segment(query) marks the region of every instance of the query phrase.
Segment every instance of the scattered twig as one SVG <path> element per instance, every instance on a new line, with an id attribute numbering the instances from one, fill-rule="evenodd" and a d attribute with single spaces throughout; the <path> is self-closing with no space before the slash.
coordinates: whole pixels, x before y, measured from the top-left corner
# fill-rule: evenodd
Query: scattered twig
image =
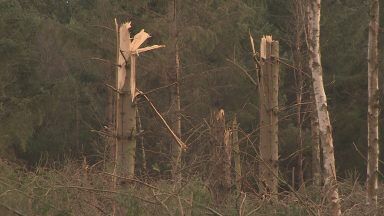
<path id="1" fill-rule="evenodd" d="M 170 216 L 173 216 L 172 212 L 170 211 L 167 205 L 165 205 L 165 203 L 158 198 L 159 194 L 156 194 L 154 190 L 152 190 L 153 194 L 155 198 L 162 207 L 163 205 L 163 207 L 167 212 Z"/>
<path id="2" fill-rule="evenodd" d="M 153 189 L 160 190 L 160 189 L 154 186 L 144 182 L 137 179 L 124 177 L 122 176 L 117 175 L 110 173 L 105 172 L 101 172 L 101 174 L 103 174 L 115 177 L 129 181 L 135 182 L 150 188 Z"/>
<path id="3" fill-rule="evenodd" d="M 116 64 L 112 62 L 109 60 L 95 57 L 92 57 L 88 59 L 91 60 L 97 60 L 105 63 L 119 67 L 121 67 L 121 65 Z"/>

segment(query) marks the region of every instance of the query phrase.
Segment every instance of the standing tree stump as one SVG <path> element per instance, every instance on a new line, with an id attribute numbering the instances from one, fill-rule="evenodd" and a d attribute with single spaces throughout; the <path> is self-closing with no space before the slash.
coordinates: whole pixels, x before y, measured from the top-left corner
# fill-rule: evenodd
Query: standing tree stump
<path id="1" fill-rule="evenodd" d="M 134 176 L 136 144 L 136 106 L 132 99 L 134 96 L 131 95 L 131 81 L 132 71 L 127 71 L 129 62 L 131 64 L 131 68 L 134 67 L 134 60 L 130 59 L 131 42 L 129 30 L 131 26 L 130 23 L 123 23 L 118 29 L 119 41 L 117 51 L 118 58 L 117 84 L 116 82 L 118 93 L 117 91 L 116 120 L 116 133 L 115 174 L 118 175 L 130 178 Z M 115 26 L 118 26 L 117 22 Z"/>
<path id="2" fill-rule="evenodd" d="M 260 114 L 260 143 L 259 148 L 261 161 L 259 167 L 260 185 L 260 189 L 262 193 L 270 195 L 273 197 L 277 197 L 278 187 L 278 105 L 279 73 L 279 45 L 278 41 L 273 41 L 271 36 L 262 37 L 261 44 L 260 57 L 260 64 L 261 68 L 260 73 L 259 89 L 260 107 L 259 106 Z"/>
<path id="3" fill-rule="evenodd" d="M 211 138 L 210 142 L 212 150 L 212 157 L 210 161 L 211 177 L 210 175 L 209 182 L 214 201 L 219 204 L 220 204 L 226 201 L 231 188 L 231 149 L 231 135 L 230 130 L 226 129 L 225 121 L 225 117 L 224 110 L 221 109 L 213 112 L 211 119 Z"/>
<path id="4" fill-rule="evenodd" d="M 232 142 L 234 157 L 235 174 L 236 188 L 238 192 L 241 192 L 242 186 L 241 180 L 242 176 L 241 163 L 240 151 L 238 135 L 238 130 L 239 126 L 237 122 L 237 117 L 235 116 L 232 123 L 232 135 L 231 133 L 232 138 Z"/>

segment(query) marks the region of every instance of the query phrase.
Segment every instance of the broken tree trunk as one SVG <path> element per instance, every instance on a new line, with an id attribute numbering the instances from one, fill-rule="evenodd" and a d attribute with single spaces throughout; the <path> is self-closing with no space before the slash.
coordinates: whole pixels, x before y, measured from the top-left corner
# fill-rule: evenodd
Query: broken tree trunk
<path id="1" fill-rule="evenodd" d="M 238 128 L 239 126 L 237 122 L 237 117 L 235 116 L 232 123 L 232 144 L 233 146 L 234 158 L 235 174 L 236 188 L 238 192 L 241 192 L 241 185 L 242 187 L 241 180 L 242 176 L 241 163 L 240 150 L 239 145 L 238 132 Z"/>
<path id="2" fill-rule="evenodd" d="M 311 63 L 310 67 L 312 74 L 314 94 L 316 103 L 316 107 L 319 123 L 320 136 L 323 153 L 323 157 L 324 175 L 323 173 L 325 187 L 327 191 L 327 198 L 330 205 L 330 215 L 341 215 L 340 202 L 338 191 L 335 166 L 334 149 L 333 144 L 332 129 L 329 116 L 327 104 L 327 99 L 324 88 L 323 79 L 323 74 L 321 62 L 320 45 L 320 32 L 321 0 L 311 0 L 309 5 L 311 8 L 310 12 L 309 45 Z"/>
<path id="3" fill-rule="evenodd" d="M 370 204 L 377 204 L 378 175 L 379 142 L 379 131 L 378 127 L 379 113 L 379 97 L 378 74 L 379 65 L 378 58 L 378 46 L 379 24 L 379 0 L 371 0 L 370 17 L 369 29 L 368 50 L 368 114 L 367 118 L 368 126 L 368 145 L 367 178 L 367 202 Z"/>
<path id="4" fill-rule="evenodd" d="M 230 131 L 226 130 L 224 109 L 220 109 L 212 113 L 211 120 L 211 140 L 210 142 L 212 150 L 212 157 L 210 163 L 211 175 L 209 181 L 210 186 L 215 202 L 219 204 L 226 201 L 231 187 L 231 138 Z"/>
<path id="5" fill-rule="evenodd" d="M 116 142 L 115 165 L 115 175 L 132 178 L 134 175 L 136 143 L 136 106 L 132 99 L 130 82 L 131 76 L 130 70 L 127 72 L 129 60 L 133 67 L 135 60 L 130 58 L 131 42 L 129 30 L 130 26 L 130 23 L 124 23 L 118 28 L 119 30 L 118 66 L 117 81 L 118 92 L 117 93 L 116 118 Z"/>
<path id="6" fill-rule="evenodd" d="M 181 108 L 179 79 L 180 77 L 180 60 L 178 40 L 177 25 L 177 0 L 173 0 L 169 2 L 168 14 L 170 21 L 170 38 L 171 40 L 170 45 L 171 55 L 173 60 L 170 65 L 174 66 L 168 72 L 167 76 L 170 83 L 174 83 L 176 84 L 170 87 L 170 111 L 169 109 L 170 117 L 170 121 L 171 129 L 173 130 L 177 137 L 181 137 L 181 119 L 180 112 Z M 172 176 L 174 180 L 179 181 L 181 178 L 180 167 L 181 169 L 181 155 L 182 151 L 179 144 L 173 141 L 171 144 L 172 171 Z"/>
<path id="7" fill-rule="evenodd" d="M 277 197 L 278 187 L 278 110 L 279 65 L 278 57 L 279 59 L 279 45 L 278 41 L 273 41 L 271 36 L 267 36 L 262 38 L 261 42 L 260 59 L 261 68 L 260 75 L 259 97 L 260 99 L 260 143 L 259 148 L 261 160 L 259 168 L 259 174 L 261 182 L 260 188 L 262 193 L 271 195 L 273 197 Z"/>

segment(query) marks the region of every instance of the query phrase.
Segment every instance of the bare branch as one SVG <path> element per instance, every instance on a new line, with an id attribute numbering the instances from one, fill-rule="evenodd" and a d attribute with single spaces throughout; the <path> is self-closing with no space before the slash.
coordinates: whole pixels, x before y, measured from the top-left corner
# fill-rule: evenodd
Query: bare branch
<path id="1" fill-rule="evenodd" d="M 166 121 L 147 96 L 141 92 L 141 91 L 137 89 L 137 90 L 139 93 L 138 97 L 142 96 L 149 104 L 152 109 L 156 114 L 164 125 L 181 148 L 182 150 L 186 150 L 187 149 L 187 145 L 178 137 L 170 127 Z"/>

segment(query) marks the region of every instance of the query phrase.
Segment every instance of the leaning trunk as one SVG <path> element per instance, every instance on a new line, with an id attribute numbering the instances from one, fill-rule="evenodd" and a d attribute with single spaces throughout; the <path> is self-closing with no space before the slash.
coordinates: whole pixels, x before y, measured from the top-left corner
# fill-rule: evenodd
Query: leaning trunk
<path id="1" fill-rule="evenodd" d="M 320 12 L 321 0 L 312 0 L 310 3 L 312 18 L 310 21 L 311 26 L 310 31 L 310 52 L 311 64 L 310 66 L 312 74 L 314 94 L 316 103 L 316 107 L 319 123 L 320 138 L 323 152 L 324 178 L 325 187 L 327 191 L 327 197 L 330 204 L 330 215 L 341 215 L 340 202 L 338 191 L 336 176 L 332 129 L 328 111 L 326 94 L 325 93 L 323 81 L 323 74 L 321 62 L 320 45 Z"/>
<path id="2" fill-rule="evenodd" d="M 378 45 L 379 23 L 379 0 L 372 0 L 371 2 L 369 30 L 368 51 L 368 114 L 367 118 L 368 126 L 368 152 L 367 175 L 367 202 L 373 204 L 377 204 L 378 175 L 378 167 L 379 145 L 378 123 L 379 113 L 379 97 L 378 74 L 378 69 L 379 65 L 378 60 Z"/>

